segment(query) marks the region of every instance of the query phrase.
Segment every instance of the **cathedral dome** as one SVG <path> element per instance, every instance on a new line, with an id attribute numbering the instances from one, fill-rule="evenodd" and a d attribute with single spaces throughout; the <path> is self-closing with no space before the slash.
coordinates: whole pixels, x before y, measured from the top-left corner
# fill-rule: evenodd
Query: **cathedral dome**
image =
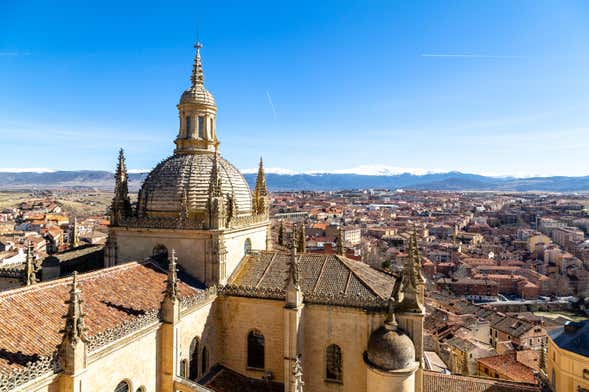
<path id="1" fill-rule="evenodd" d="M 139 194 L 138 209 L 140 213 L 150 217 L 176 217 L 187 209 L 190 214 L 197 214 L 206 212 L 210 186 L 211 174 L 214 164 L 215 154 L 206 153 L 198 154 L 177 154 L 168 158 L 156 166 L 145 179 Z M 245 179 L 237 168 L 218 155 L 217 162 L 218 174 L 221 184 L 222 193 L 226 200 L 232 196 L 235 203 L 237 215 L 247 215 L 251 213 L 252 201 L 250 189 Z"/>
<path id="2" fill-rule="evenodd" d="M 215 101 L 213 95 L 202 85 L 196 84 L 183 92 L 180 100 L 180 104 L 191 104 L 204 105 L 208 106 L 215 107 Z"/>
<path id="3" fill-rule="evenodd" d="M 399 370 L 408 368 L 415 363 L 415 347 L 410 337 L 397 329 L 393 329 L 385 325 L 373 331 L 370 336 L 366 355 L 369 362 L 382 370 Z"/>

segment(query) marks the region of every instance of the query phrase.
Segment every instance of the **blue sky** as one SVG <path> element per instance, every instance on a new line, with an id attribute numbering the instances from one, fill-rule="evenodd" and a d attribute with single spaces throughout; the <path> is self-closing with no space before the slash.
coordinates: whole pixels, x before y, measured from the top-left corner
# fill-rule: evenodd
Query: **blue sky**
<path id="1" fill-rule="evenodd" d="M 345 169 L 362 165 L 374 165 L 496 174 L 588 175 L 589 125 L 589 1 L 545 1 L 348 1 L 230 2 L 226 1 L 116 2 L 2 0 L 0 8 L 0 168 L 113 169 L 118 147 L 126 148 L 129 168 L 148 169 L 172 152 L 178 124 L 176 106 L 181 93 L 188 86 L 197 32 L 204 45 L 202 51 L 207 88 L 215 95 L 219 109 L 217 125 L 223 155 L 241 169 L 255 167 L 260 154 L 268 166 L 298 171 Z"/>

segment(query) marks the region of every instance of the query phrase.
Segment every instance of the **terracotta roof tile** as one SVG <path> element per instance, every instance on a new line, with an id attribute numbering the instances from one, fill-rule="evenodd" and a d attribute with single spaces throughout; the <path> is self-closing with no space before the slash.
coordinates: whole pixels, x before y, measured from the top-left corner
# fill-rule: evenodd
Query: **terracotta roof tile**
<path id="1" fill-rule="evenodd" d="M 62 337 L 60 331 L 64 326 L 63 316 L 68 311 L 65 302 L 69 297 L 71 278 L 65 278 L 0 293 L 0 373 L 24 365 L 36 356 L 46 356 L 54 352 Z M 165 286 L 166 272 L 151 262 L 138 263 L 133 262 L 122 265 L 90 273 L 79 275 L 80 286 L 86 325 L 90 336 L 117 326 L 148 311 L 159 307 Z M 178 288 L 180 297 L 192 296 L 198 290 L 180 281 Z"/>

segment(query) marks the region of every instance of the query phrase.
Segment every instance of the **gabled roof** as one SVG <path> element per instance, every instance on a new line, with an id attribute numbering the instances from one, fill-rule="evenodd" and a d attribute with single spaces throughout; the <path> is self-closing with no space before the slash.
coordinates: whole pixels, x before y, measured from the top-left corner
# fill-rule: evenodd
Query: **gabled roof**
<path id="1" fill-rule="evenodd" d="M 496 329 L 511 336 L 517 337 L 521 336 L 527 332 L 531 329 L 535 327 L 535 325 L 525 320 L 515 318 L 511 317 L 505 317 L 500 319 L 492 324 L 491 327 Z"/>
<path id="2" fill-rule="evenodd" d="M 63 317 L 67 312 L 66 302 L 72 279 L 64 278 L 58 280 L 37 284 L 0 293 L 0 373 L 5 373 L 35 361 L 41 356 L 50 356 L 63 339 L 60 332 L 65 324 Z M 82 305 L 89 337 L 121 325 L 159 307 L 163 297 L 167 273 L 151 262 L 141 263 L 133 262 L 90 273 L 79 275 L 79 285 L 84 303 Z M 182 282 L 178 283 L 178 291 L 181 298 L 194 295 L 200 291 Z"/>
<path id="3" fill-rule="evenodd" d="M 341 256 L 332 254 L 328 255 L 320 254 L 305 253 L 296 255 L 300 268 L 301 288 L 304 294 L 325 294 L 354 296 L 365 299 L 388 299 L 391 294 L 395 280 L 394 277 L 374 269 L 364 263 Z M 240 266 L 230 278 L 228 284 L 236 286 L 240 286 L 267 289 L 281 289 L 285 288 L 291 255 L 284 252 L 262 252 L 246 256 L 242 261 Z"/>

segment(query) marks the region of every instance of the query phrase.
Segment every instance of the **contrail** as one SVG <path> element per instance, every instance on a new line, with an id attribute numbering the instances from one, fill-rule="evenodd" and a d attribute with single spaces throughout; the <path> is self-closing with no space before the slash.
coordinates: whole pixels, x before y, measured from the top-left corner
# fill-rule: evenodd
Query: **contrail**
<path id="1" fill-rule="evenodd" d="M 273 113 L 274 119 L 276 119 L 277 113 L 270 94 L 269 91 L 270 90 L 266 90 L 266 94 L 270 105 Z"/>
<path id="2" fill-rule="evenodd" d="M 520 56 L 493 55 L 471 54 L 421 54 L 420 57 L 428 57 L 451 58 L 462 58 L 483 59 L 508 59 L 523 58 Z"/>

